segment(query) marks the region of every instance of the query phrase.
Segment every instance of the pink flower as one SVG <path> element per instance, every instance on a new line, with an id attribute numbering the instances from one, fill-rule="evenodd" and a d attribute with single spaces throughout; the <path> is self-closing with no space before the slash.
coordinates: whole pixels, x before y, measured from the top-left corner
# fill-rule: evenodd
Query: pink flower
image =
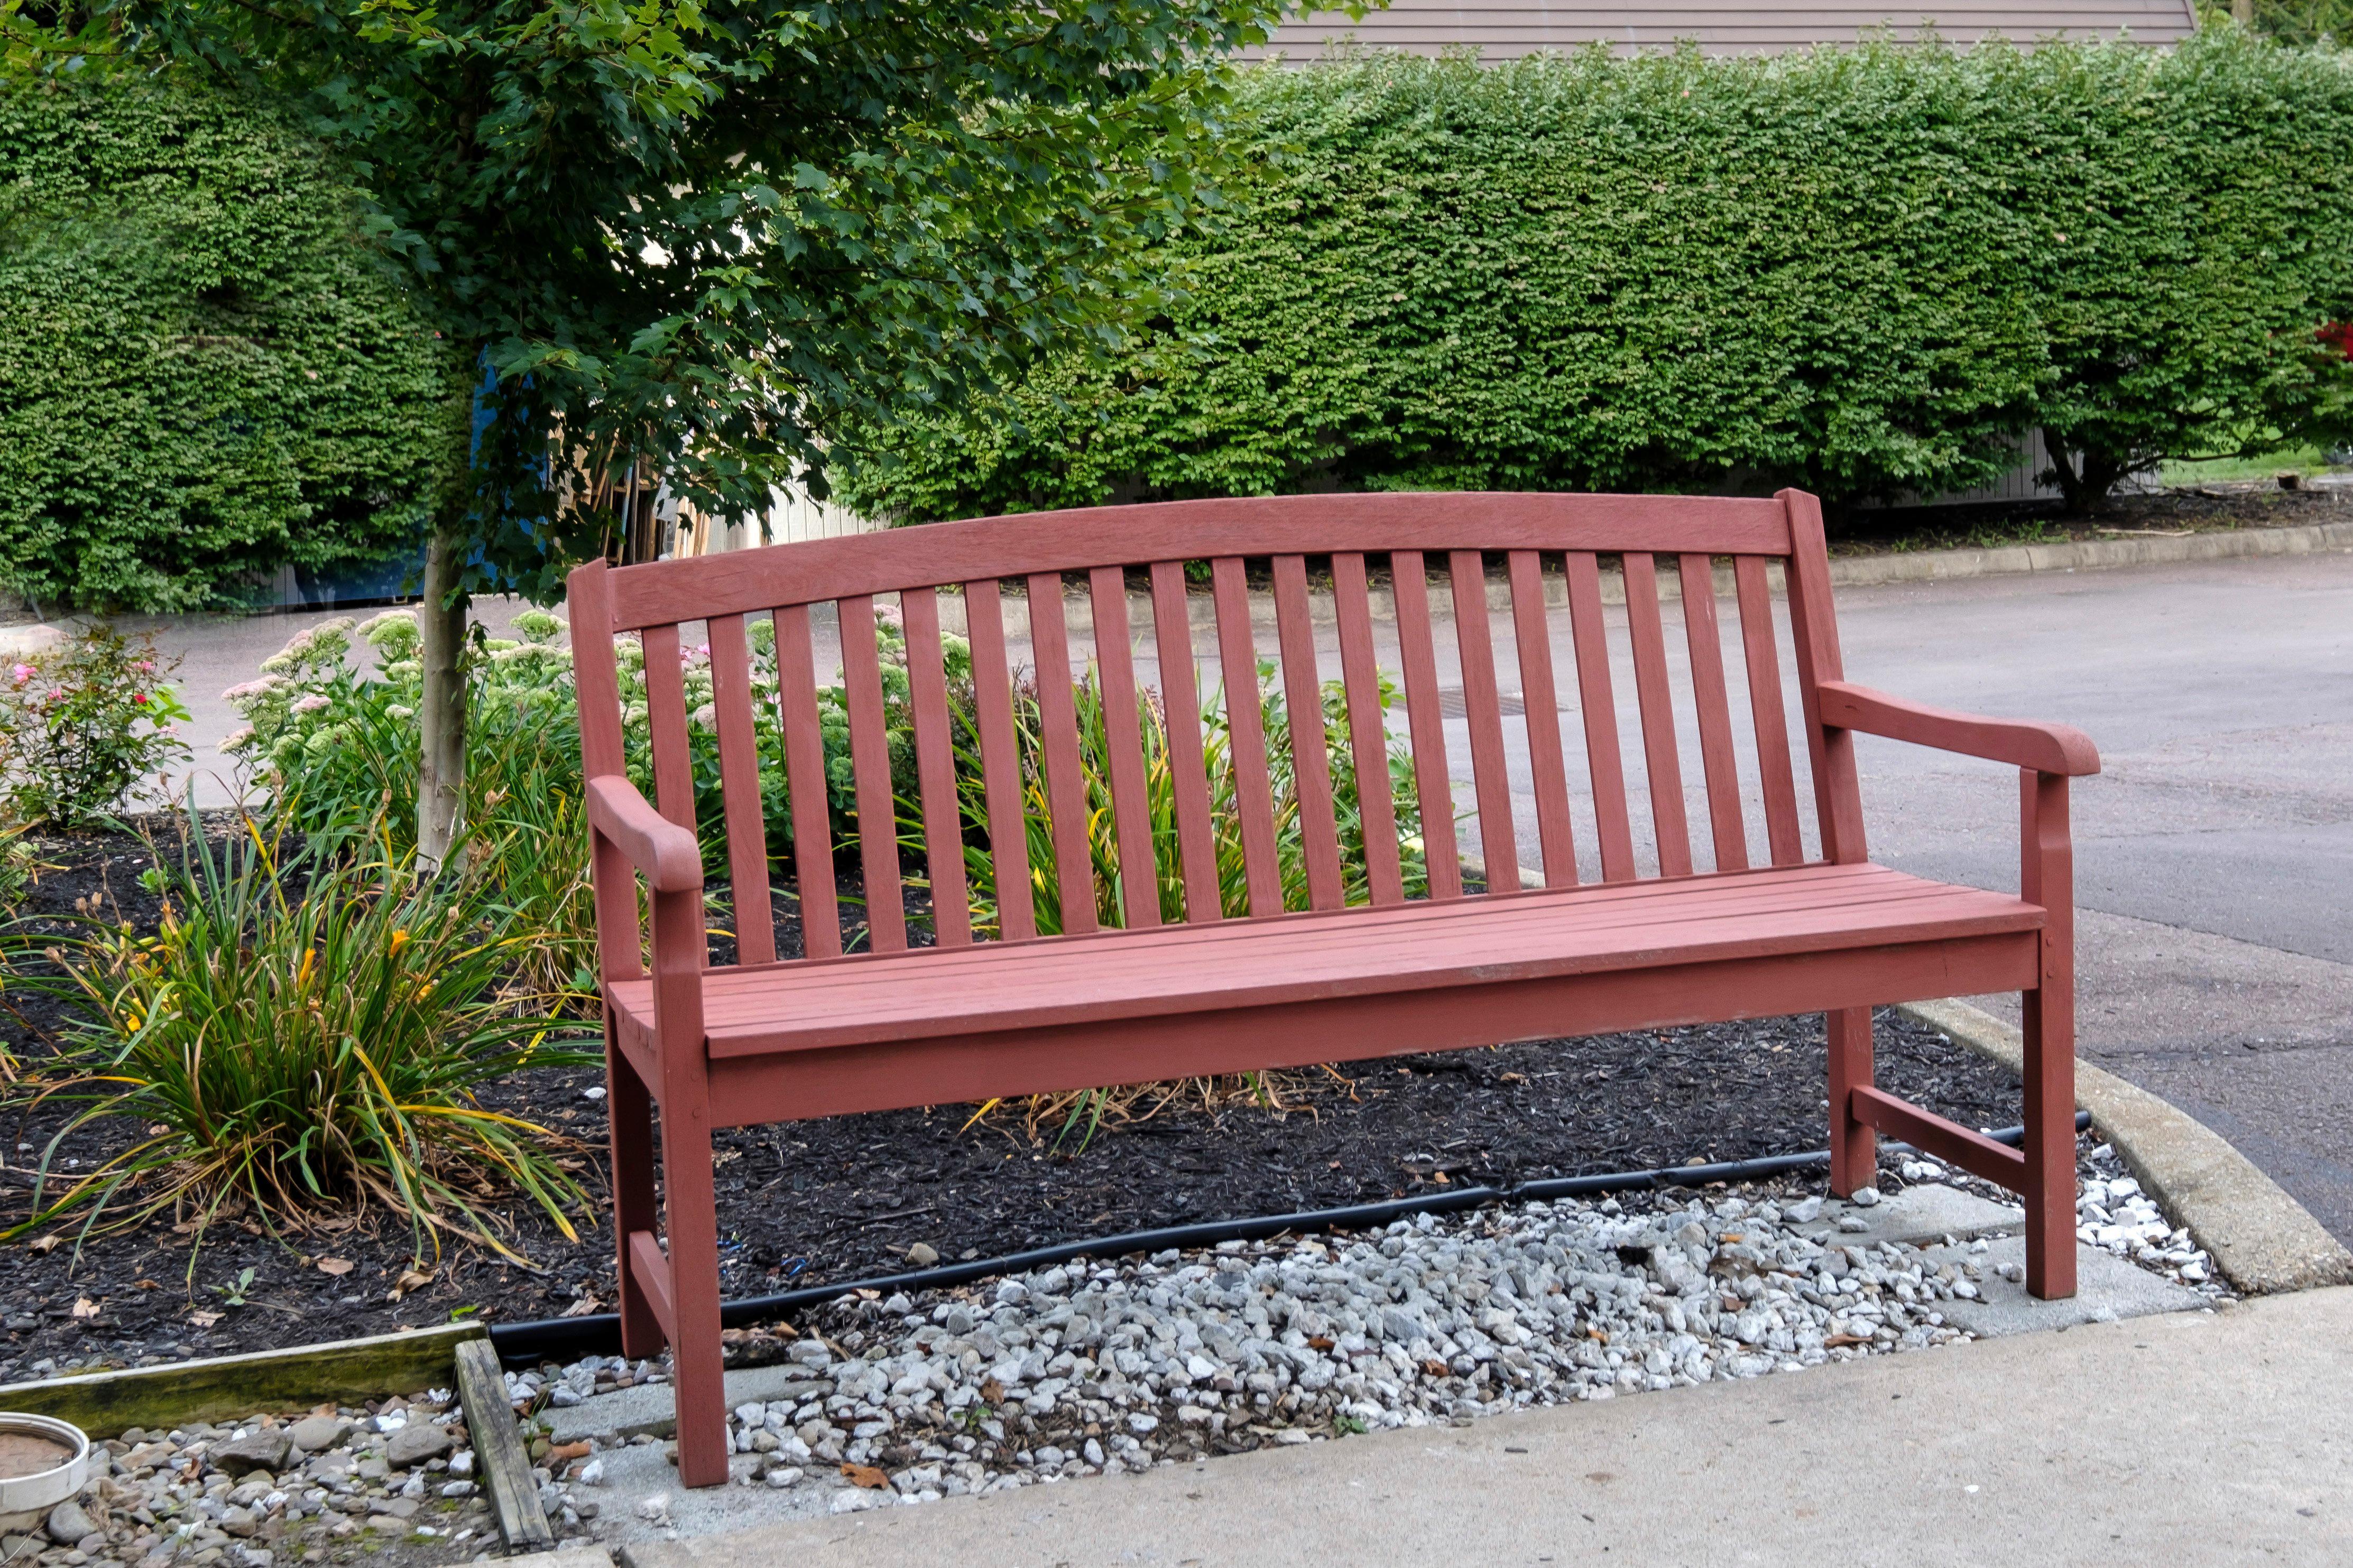
<path id="1" fill-rule="evenodd" d="M 153 673 L 155 668 L 152 661 L 142 660 L 134 663 L 132 667 L 136 671 L 144 674 Z"/>
<path id="2" fill-rule="evenodd" d="M 132 699 L 134 705 L 145 705 L 149 700 L 145 693 L 133 693 Z"/>
<path id="3" fill-rule="evenodd" d="M 21 686 L 30 679 L 36 671 L 32 666 L 20 662 L 13 667 L 12 672 L 15 684 Z"/>

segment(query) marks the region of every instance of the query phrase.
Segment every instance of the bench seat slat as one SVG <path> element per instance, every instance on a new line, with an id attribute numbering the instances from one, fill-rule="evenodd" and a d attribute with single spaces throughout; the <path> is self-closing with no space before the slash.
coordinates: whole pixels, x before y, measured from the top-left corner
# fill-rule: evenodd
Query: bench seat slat
<path id="1" fill-rule="evenodd" d="M 1098 935 L 1092 939 L 977 946 L 951 952 L 711 972 L 704 982 L 705 1029 L 713 1058 L 1092 1022 L 1534 978 L 2033 932 L 2043 911 L 2008 895 L 1943 885 L 1866 864 L 1526 893 L 1516 899 L 1355 910 Z M 649 1026 L 650 981 L 618 981 L 608 986 L 617 1013 L 632 1029 Z"/>
<path id="2" fill-rule="evenodd" d="M 716 1057 L 710 1063 L 718 1120 L 731 1126 L 1139 1082 L 1180 1068 L 1189 1074 L 1243 1072 L 1505 1043 L 1776 1016 L 2014 987 L 2032 974 L 2034 937 L 2010 933 L 1861 950 L 1696 961 L 1659 967 L 1495 981 L 1268 1005 L 1243 1005 L 1211 1013 L 1163 1012 L 1122 1021 L 1116 1029 L 1092 1023 L 1005 1030 L 987 1036 L 925 1036 L 845 1048 Z"/>
<path id="3" fill-rule="evenodd" d="M 1294 921 L 1254 932 L 1252 953 L 1301 975 L 1320 975 L 1354 984 L 1367 962 L 1346 951 L 1354 943 L 1371 952 L 1410 941 L 1435 951 L 1453 945 L 1481 970 L 1533 942 L 1545 951 L 1564 940 L 1556 908 L 1552 921 L 1525 918 L 1471 928 L 1433 920 L 1432 906 L 1415 905 L 1412 919 L 1350 933 L 1345 944 L 1317 921 Z M 1225 945 L 1179 943 L 1166 947 L 1119 946 L 1100 950 L 1074 994 L 1119 997 L 1136 986 L 1176 996 L 1210 989 L 1207 984 L 1171 971 L 1223 958 Z M 1947 909 L 1952 901 L 1898 892 L 1849 897 L 1835 910 L 1817 899 L 1748 899 L 1709 915 L 1715 922 L 1829 918 L 1837 930 L 1866 931 Z M 877 977 L 838 968 L 828 973 L 797 970 L 790 1028 L 823 1029 L 869 1019 L 874 1010 L 865 988 Z M 1599 951 L 1624 954 L 1665 952 L 1677 943 L 1678 911 L 1639 908 L 1611 915 Z M 974 963 L 925 971 L 924 984 L 1020 988 L 1040 976 L 1066 973 L 1042 959 L 1038 969 L 1006 970 L 993 950 Z M 713 1018 L 728 1026 L 765 1026 L 774 1006 L 766 986 L 720 986 L 712 994 Z M 1973 910 L 1982 906 L 1966 898 L 1957 907 Z"/>

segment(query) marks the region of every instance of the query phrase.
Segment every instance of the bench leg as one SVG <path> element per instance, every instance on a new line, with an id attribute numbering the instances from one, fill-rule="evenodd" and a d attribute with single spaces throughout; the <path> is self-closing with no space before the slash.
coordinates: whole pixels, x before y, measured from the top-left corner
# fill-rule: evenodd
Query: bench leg
<path id="1" fill-rule="evenodd" d="M 674 1081 L 662 1104 L 662 1148 L 667 1248 L 674 1320 L 671 1351 L 678 1430 L 680 1482 L 689 1488 L 722 1485 L 728 1479 L 729 1458 L 721 1334 L 721 1298 L 707 1079 L 695 1071 L 691 1084 Z M 674 1070 L 668 1075 L 675 1081 L 690 1076 Z"/>
<path id="2" fill-rule="evenodd" d="M 2022 994 L 2024 1157 L 2028 1290 L 2036 1299 L 2064 1299 L 2076 1293 L 2073 972 L 2072 847 L 2066 777 L 2021 772 L 2021 899 L 2044 906 L 2037 987 Z"/>
<path id="3" fill-rule="evenodd" d="M 1829 1067 L 1831 1190 L 1841 1198 L 1876 1183 L 1876 1130 L 1853 1115 L 1850 1091 L 1873 1083 L 1874 1072 L 1871 1008 L 1839 1009 L 1826 1014 Z"/>
<path id="4" fill-rule="evenodd" d="M 657 1231 L 652 1107 L 649 1090 L 625 1057 L 610 1045 L 613 1025 L 607 1013 L 607 1096 L 614 1234 L 617 1255 L 622 1352 L 633 1360 L 648 1360 L 659 1354 L 664 1342 L 661 1329 L 642 1285 L 632 1273 L 628 1238 L 634 1231 Z"/>
<path id="5" fill-rule="evenodd" d="M 2062 976 L 2055 985 L 2047 974 L 2043 987 L 2022 994 L 2026 1193 L 2027 1289 L 2031 1296 L 2046 1300 L 2070 1298 L 2076 1293 L 2076 1143 L 2071 976 Z"/>

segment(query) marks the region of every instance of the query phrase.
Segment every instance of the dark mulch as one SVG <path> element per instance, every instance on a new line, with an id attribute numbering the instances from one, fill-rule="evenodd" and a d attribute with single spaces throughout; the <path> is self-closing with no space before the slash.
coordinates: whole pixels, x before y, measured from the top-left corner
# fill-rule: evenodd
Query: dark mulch
<path id="1" fill-rule="evenodd" d="M 718 1186 L 730 1298 L 900 1270 L 918 1241 L 950 1259 L 1219 1217 L 1337 1206 L 1440 1188 L 1792 1152 L 1823 1145 L 1825 1055 L 1818 1016 L 1346 1063 L 1333 1075 L 1286 1074 L 1276 1110 L 1240 1098 L 1183 1106 L 1057 1142 L 1051 1126 L 1034 1138 L 1004 1111 L 968 1128 L 971 1107 L 943 1107 L 730 1131 L 719 1139 Z M 214 1354 L 422 1326 L 469 1311 L 486 1321 L 522 1321 L 609 1306 L 613 1277 L 610 1234 L 601 1222 L 603 1107 L 583 1092 L 602 1083 L 599 1072 L 548 1070 L 502 1083 L 488 1102 L 537 1118 L 580 1143 L 599 1224 L 568 1242 L 535 1210 L 514 1209 L 512 1243 L 536 1265 L 523 1269 L 470 1245 L 432 1258 L 433 1282 L 394 1299 L 395 1280 L 415 1261 L 407 1226 L 391 1220 L 277 1242 L 248 1215 L 215 1226 L 197 1251 L 163 1219 L 132 1233 L 93 1237 L 76 1258 L 71 1235 L 46 1253 L 11 1245 L 0 1278 L 0 1381 L 44 1358 L 123 1361 Z M 2017 1121 L 2018 1087 L 2004 1072 L 1887 1014 L 1879 1026 L 1880 1082 L 1970 1127 Z M 115 837 L 47 845 L 48 858 L 72 868 L 43 877 L 37 908 L 55 915 L 98 893 L 136 923 L 153 922 L 155 904 L 134 881 L 145 847 Z M 58 1119 L 47 1111 L 8 1125 L 0 1226 L 29 1212 L 26 1164 Z M 0 1026 L 27 1066 L 38 1066 L 59 1015 L 37 999 Z M 250 1268 L 254 1280 L 240 1309 L 214 1290 Z M 330 1278 L 303 1256 L 352 1260 L 351 1272 Z M 112 1138 L 90 1133 L 79 1158 L 100 1157 Z"/>

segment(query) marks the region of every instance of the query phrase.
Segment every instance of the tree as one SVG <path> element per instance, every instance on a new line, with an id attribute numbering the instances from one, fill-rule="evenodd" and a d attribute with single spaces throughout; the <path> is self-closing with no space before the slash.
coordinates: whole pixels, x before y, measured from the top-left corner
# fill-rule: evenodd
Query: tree
<path id="1" fill-rule="evenodd" d="M 824 432 L 839 417 L 947 402 L 1000 379 L 1043 345 L 1115 342 L 1123 323 L 1158 308 L 1158 289 L 1141 258 L 1208 213 L 1225 161 L 1223 56 L 1262 37 L 1283 0 L 0 0 L 10 55 L 23 68 L 65 72 L 103 54 L 160 59 L 274 95 L 347 163 L 379 244 L 404 261 L 455 353 L 486 367 L 486 421 L 450 421 L 426 562 L 421 850 L 438 856 L 454 835 L 462 792 L 462 639 L 470 595 L 504 588 L 551 600 L 568 564 L 599 549 L 616 520 L 588 500 L 594 481 L 648 464 L 694 506 L 728 520 L 764 512 L 774 486 L 797 478 L 823 494 Z"/>

